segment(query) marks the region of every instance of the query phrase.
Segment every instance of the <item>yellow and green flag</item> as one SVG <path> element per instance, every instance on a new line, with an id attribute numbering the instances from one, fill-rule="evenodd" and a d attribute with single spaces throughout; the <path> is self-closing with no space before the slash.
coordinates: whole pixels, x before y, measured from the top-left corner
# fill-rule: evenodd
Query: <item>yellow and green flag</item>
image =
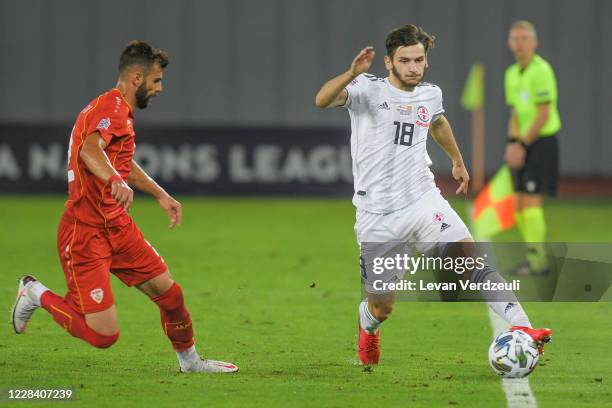
<path id="1" fill-rule="evenodd" d="M 484 239 L 489 238 L 500 232 L 511 228 L 515 224 L 514 211 L 514 195 L 512 176 L 508 165 L 503 165 L 483 189 L 476 197 L 473 202 L 472 213 L 474 232 L 476 239 Z"/>
<path id="2" fill-rule="evenodd" d="M 472 66 L 464 87 L 461 98 L 461 105 L 465 110 L 474 111 L 480 109 L 484 102 L 484 66 L 480 63 L 474 63 Z"/>

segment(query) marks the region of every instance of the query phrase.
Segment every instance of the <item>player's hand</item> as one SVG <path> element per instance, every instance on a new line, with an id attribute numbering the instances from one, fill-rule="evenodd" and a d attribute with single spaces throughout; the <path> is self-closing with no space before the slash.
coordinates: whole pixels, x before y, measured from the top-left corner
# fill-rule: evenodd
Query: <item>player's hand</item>
<path id="1" fill-rule="evenodd" d="M 349 70 L 351 74 L 355 77 L 367 71 L 370 67 L 372 63 L 375 52 L 373 46 L 368 46 L 361 50 L 358 54 L 353 61 Z"/>
<path id="2" fill-rule="evenodd" d="M 460 187 L 456 190 L 456 194 L 461 194 L 459 193 L 467 194 L 469 181 L 470 179 L 469 174 L 463 163 L 459 164 L 454 164 L 452 170 L 452 174 L 454 179 L 460 183 Z"/>
<path id="3" fill-rule="evenodd" d="M 178 225 L 180 225 L 182 220 L 182 207 L 180 203 L 171 196 L 166 194 L 157 200 L 162 208 L 167 214 L 170 222 L 169 227 L 171 229 Z"/>
<path id="4" fill-rule="evenodd" d="M 133 201 L 133 190 L 129 186 L 124 180 L 114 180 L 111 185 L 111 196 L 116 200 L 117 204 L 124 207 L 126 211 L 130 211 L 129 210 Z"/>
<path id="5" fill-rule="evenodd" d="M 524 164 L 526 152 L 524 147 L 519 143 L 509 143 L 506 147 L 505 155 L 505 159 L 510 168 L 521 168 Z"/>

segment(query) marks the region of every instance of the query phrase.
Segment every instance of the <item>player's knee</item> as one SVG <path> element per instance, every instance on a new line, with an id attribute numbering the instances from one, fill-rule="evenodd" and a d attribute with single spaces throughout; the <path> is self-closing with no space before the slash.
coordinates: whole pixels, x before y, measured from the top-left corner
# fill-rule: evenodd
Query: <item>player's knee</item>
<path id="1" fill-rule="evenodd" d="M 381 322 L 387 319 L 393 311 L 394 304 L 390 303 L 374 303 L 372 306 L 372 313 L 375 318 L 380 322 Z"/>
<path id="2" fill-rule="evenodd" d="M 169 271 L 167 269 L 165 272 L 137 286 L 139 289 L 145 293 L 151 298 L 159 297 L 165 293 L 173 286 L 174 282 Z"/>
<path id="3" fill-rule="evenodd" d="M 166 292 L 159 296 L 152 298 L 152 299 L 161 309 L 166 310 L 174 310 L 179 308 L 183 306 L 184 302 L 183 293 L 181 288 L 175 281 L 170 288 Z"/>
<path id="4" fill-rule="evenodd" d="M 110 337 L 117 336 L 118 338 L 119 328 L 117 322 L 113 320 L 107 321 L 87 321 L 87 326 L 92 333 L 95 333 L 91 336 L 98 338 L 95 336 L 107 337 L 112 338 Z"/>
<path id="5" fill-rule="evenodd" d="M 119 337 L 119 330 L 115 334 L 109 335 L 105 335 L 98 333 L 91 329 L 87 340 L 94 347 L 102 349 L 109 348 L 118 341 Z"/>

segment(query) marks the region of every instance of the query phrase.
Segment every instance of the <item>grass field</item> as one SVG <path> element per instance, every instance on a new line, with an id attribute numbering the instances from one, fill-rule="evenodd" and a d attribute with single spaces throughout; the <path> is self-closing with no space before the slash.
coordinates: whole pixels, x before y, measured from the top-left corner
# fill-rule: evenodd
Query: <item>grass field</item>
<path id="1" fill-rule="evenodd" d="M 139 196 L 131 212 L 150 242 L 159 250 L 182 286 L 194 321 L 199 350 L 210 357 L 235 362 L 242 368 L 237 375 L 178 375 L 177 362 L 167 339 L 162 335 L 156 306 L 135 290 L 127 288 L 112 278 L 122 331 L 120 341 L 111 349 L 97 350 L 61 330 L 44 311 L 37 311 L 25 335 L 15 336 L 9 323 L 0 326 L 0 388 L 73 388 L 77 399 L 69 406 L 105 407 L 134 406 L 322 407 L 391 406 L 431 407 L 444 406 L 499 407 L 507 405 L 501 384 L 488 365 L 486 355 L 492 333 L 485 303 L 400 303 L 382 331 L 382 364 L 369 374 L 355 365 L 356 313 L 359 296 L 358 252 L 353 233 L 354 211 L 348 200 L 212 199 L 184 198 L 184 226 L 169 232 L 165 217 L 154 201 Z M 534 324 L 554 328 L 555 338 L 530 380 L 539 407 L 612 407 L 612 303 L 530 303 L 524 305 Z M 63 197 L 3 197 L 0 201 L 1 248 L 0 303 L 7 316 L 15 294 L 17 276 L 32 273 L 56 292 L 64 293 L 65 285 L 55 250 L 56 225 L 62 211 Z M 547 206 L 550 239 L 559 241 L 612 242 L 611 201 L 557 201 Z M 503 238 L 517 239 L 512 231 Z M 18 403 L 39 407 L 41 403 Z M 462 210 L 465 202 L 454 202 Z"/>

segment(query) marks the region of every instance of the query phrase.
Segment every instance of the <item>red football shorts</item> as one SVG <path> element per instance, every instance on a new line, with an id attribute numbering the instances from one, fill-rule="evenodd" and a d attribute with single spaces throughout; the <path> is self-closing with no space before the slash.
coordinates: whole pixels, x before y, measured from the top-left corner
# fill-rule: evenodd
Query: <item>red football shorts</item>
<path id="1" fill-rule="evenodd" d="M 85 314 L 102 311 L 115 304 L 110 282 L 110 273 L 112 273 L 124 283 L 129 286 L 139 285 L 169 270 L 163 259 L 145 239 L 143 235 L 131 218 L 127 225 L 103 229 L 89 226 L 68 217 L 64 216 L 59 224 L 57 242 L 61 265 L 64 271 L 68 289 L 65 299 L 76 311 Z"/>

